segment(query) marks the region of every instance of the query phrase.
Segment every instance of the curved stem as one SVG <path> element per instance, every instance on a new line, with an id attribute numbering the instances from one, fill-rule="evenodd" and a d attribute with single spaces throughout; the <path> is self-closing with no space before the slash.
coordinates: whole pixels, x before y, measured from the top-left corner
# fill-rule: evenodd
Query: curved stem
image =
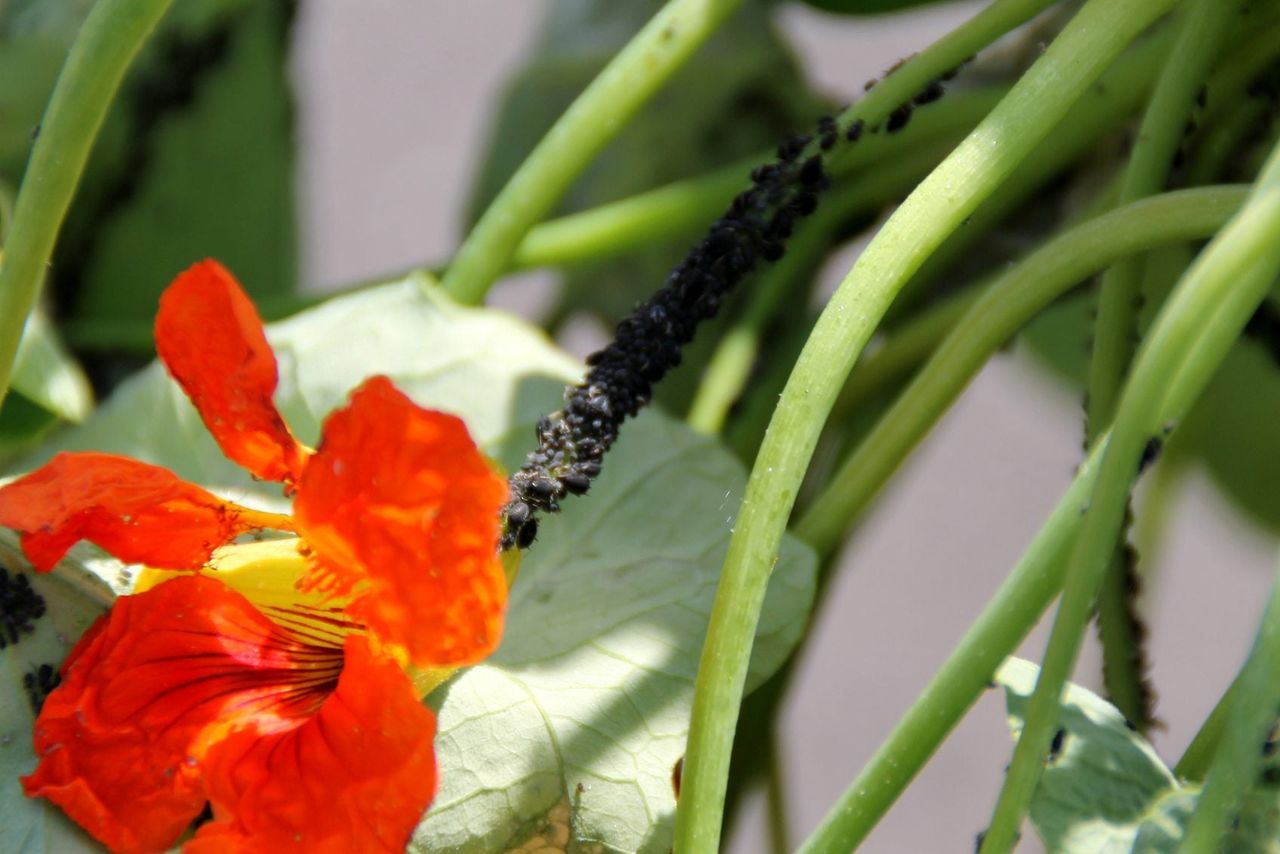
<path id="1" fill-rule="evenodd" d="M 444 277 L 443 286 L 461 303 L 478 303 L 500 273 L 508 267 L 517 246 L 532 226 L 553 208 L 582 170 L 740 4 L 743 0 L 670 0 L 609 63 L 554 124 L 484 212 L 460 248 Z"/>
<path id="2" fill-rule="evenodd" d="M 99 0 L 88 14 L 66 60 L 45 113 L 20 188 L 0 270 L 0 403 L 9 389 L 15 356 L 27 317 L 33 307 L 60 228 L 95 139 L 128 66 L 170 4 L 171 0 Z"/>
<path id="3" fill-rule="evenodd" d="M 1244 207 L 1214 239 L 1178 285 L 1143 344 L 1121 398 L 1110 437 L 1068 569 L 1066 583 L 1028 714 L 982 848 L 983 853 L 1010 851 L 1043 767 L 1043 758 L 1057 722 L 1061 692 L 1071 670 L 1122 520 L 1139 459 L 1147 441 L 1172 426 L 1162 422 L 1171 400 L 1193 400 L 1209 380 L 1280 270 L 1280 152 L 1277 148 Z"/>
<path id="4" fill-rule="evenodd" d="M 1014 651 L 1061 588 L 1068 547 L 1079 527 L 1082 509 L 1096 477 L 1099 443 L 1018 564 L 938 672 L 803 847 L 805 853 L 852 849 L 866 836 L 979 695 L 1002 660 Z M 1001 343 L 1072 283 L 1069 279 L 1048 287 L 1036 298 L 1011 299 L 1074 260 L 1095 253 L 1092 263 L 1072 271 L 1076 282 L 1114 261 L 1120 251 L 1142 252 L 1162 239 L 1174 241 L 1206 236 L 1220 228 L 1245 199 L 1246 188 L 1203 188 L 1153 197 L 1103 215 L 1068 232 L 1038 251 L 990 288 L 936 353 L 875 432 L 890 435 L 900 432 L 916 438 L 903 444 L 908 451 Z M 796 528 L 801 535 L 817 530 L 822 498 Z M 860 469 L 847 465 L 844 476 L 855 477 Z M 834 491 L 826 501 L 848 500 Z M 896 464 L 878 477 L 882 484 Z M 838 542 L 834 535 L 817 543 Z"/>
<path id="5" fill-rule="evenodd" d="M 844 463 L 809 509 L 795 524 L 792 530 L 822 554 L 829 554 L 838 546 L 848 525 L 855 519 L 981 368 L 986 361 L 1035 315 L 1066 291 L 1116 260 L 1165 244 L 1205 238 L 1219 229 L 1242 204 L 1248 190 L 1243 187 L 1210 187 L 1164 194 L 1127 205 L 1082 224 L 1057 237 L 996 280 L 972 306 L 879 423 Z"/>
<path id="6" fill-rule="evenodd" d="M 1121 181 L 1119 203 L 1130 202 L 1159 191 L 1165 185 L 1198 93 L 1218 55 L 1222 38 L 1238 10 L 1238 4 L 1216 0 L 1194 0 L 1180 9 L 1173 42 L 1145 112 Z M 1102 274 L 1087 388 L 1085 441 L 1088 446 L 1111 421 L 1138 336 L 1138 315 L 1144 272 L 1144 258 L 1131 256 L 1113 265 Z M 1127 718 L 1144 731 L 1151 721 L 1151 694 L 1145 683 L 1144 656 L 1135 609 L 1134 561 L 1122 546 L 1125 534 L 1122 529 L 1103 587 L 1097 617 L 1103 657 L 1103 674 L 1108 697 Z"/>
<path id="7" fill-rule="evenodd" d="M 678 852 L 713 851 L 718 847 L 730 753 L 752 640 L 769 577 L 794 500 L 826 416 L 854 361 L 897 291 L 928 256 L 1027 157 L 1063 117 L 1070 106 L 1134 38 L 1168 8 L 1173 0 L 1089 0 L 1003 101 L 903 203 L 864 252 L 820 316 L 782 394 L 749 479 L 719 583 L 697 677 L 675 838 Z M 981 14 L 998 13 L 1022 4 L 995 2 Z"/>
<path id="8" fill-rule="evenodd" d="M 801 225 L 787 254 L 763 275 L 742 319 L 734 325 L 720 341 L 707 367 L 687 419 L 693 429 L 711 435 L 718 434 L 731 407 L 745 387 L 766 326 L 787 294 L 787 286 L 793 282 L 798 271 L 812 266 L 816 254 L 831 243 L 833 231 L 851 215 L 886 205 L 903 195 L 942 158 L 945 152 L 935 149 L 911 154 L 855 180 L 854 185 L 843 191 L 836 190 L 810 221 Z"/>
<path id="9" fill-rule="evenodd" d="M 1269 602 L 1263 614 L 1257 638 L 1236 684 L 1228 694 L 1232 699 L 1226 727 L 1216 751 L 1194 813 L 1178 850 L 1186 854 L 1209 854 L 1220 851 L 1230 816 L 1238 813 L 1242 800 L 1257 780 L 1260 762 L 1261 746 L 1275 721 L 1280 703 L 1280 572 L 1277 572 Z"/>

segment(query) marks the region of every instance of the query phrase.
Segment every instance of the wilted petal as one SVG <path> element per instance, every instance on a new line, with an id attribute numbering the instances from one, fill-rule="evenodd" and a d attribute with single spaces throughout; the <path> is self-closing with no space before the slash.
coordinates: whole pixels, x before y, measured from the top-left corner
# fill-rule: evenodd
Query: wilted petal
<path id="1" fill-rule="evenodd" d="M 228 502 L 197 486 L 184 482 L 169 470 L 116 455 L 86 452 L 57 454 L 48 464 L 0 489 L 0 525 L 22 532 L 22 548 L 36 569 L 47 572 L 78 541 L 86 538 L 123 561 L 146 563 L 178 569 L 195 569 L 205 564 L 213 550 L 248 530 L 293 527 L 288 517 L 253 510 Z"/>
<path id="2" fill-rule="evenodd" d="M 47 697 L 35 726 L 35 748 L 41 764 L 23 783 L 29 795 L 49 798 L 85 829 L 114 850 L 125 852 L 160 851 L 172 844 L 202 810 L 208 798 L 202 780 L 205 752 L 230 732 L 274 733 L 293 728 L 312 715 L 334 688 L 342 665 L 342 647 L 312 643 L 285 631 L 257 611 L 246 599 L 213 579 L 185 575 L 140 594 L 122 597 L 75 649 L 64 666 L 62 684 Z"/>
<path id="3" fill-rule="evenodd" d="M 325 422 L 321 444 L 299 482 L 294 516 L 299 532 L 313 549 L 316 565 L 311 584 L 355 597 L 347 612 L 380 637 L 402 646 L 414 664 L 425 666 L 459 665 L 483 659 L 499 644 L 506 599 L 506 579 L 498 556 L 499 512 L 507 496 L 506 484 L 478 451 L 460 418 L 419 408 L 383 377 L 374 377 L 353 393 L 349 405 L 332 413 Z"/>
<path id="4" fill-rule="evenodd" d="M 255 308 L 231 274 L 216 261 L 206 259 L 180 274 L 163 294 L 155 324 L 156 345 L 161 360 L 187 393 L 225 454 L 258 477 L 274 481 L 294 482 L 306 461 L 306 452 L 290 433 L 272 399 L 278 382 L 277 365 Z"/>
<path id="5" fill-rule="evenodd" d="M 336 689 L 316 715 L 298 728 L 260 738 L 248 731 L 236 732 L 210 750 L 205 763 L 206 784 L 214 809 L 214 817 L 183 850 L 188 854 L 221 854 L 225 852 L 403 852 L 410 835 L 435 792 L 436 778 L 433 748 L 434 716 L 418 702 L 408 681 L 395 663 L 371 651 L 366 638 L 351 635 L 346 642 L 346 661 Z"/>

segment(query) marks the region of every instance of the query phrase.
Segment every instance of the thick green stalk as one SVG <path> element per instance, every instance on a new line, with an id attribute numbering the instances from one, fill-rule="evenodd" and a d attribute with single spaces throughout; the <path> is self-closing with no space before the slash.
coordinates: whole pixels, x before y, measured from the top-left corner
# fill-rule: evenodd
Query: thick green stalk
<path id="1" fill-rule="evenodd" d="M 888 331 L 885 340 L 855 366 L 832 409 L 829 422 L 839 424 L 863 404 L 908 375 L 928 359 L 946 337 L 957 327 L 976 301 L 988 290 L 992 283 L 990 279 L 983 279 L 943 298 L 912 316 L 901 325 Z"/>
<path id="2" fill-rule="evenodd" d="M 1231 817 L 1239 812 L 1243 799 L 1258 781 L 1262 745 L 1275 722 L 1280 704 L 1280 572 L 1277 572 L 1270 599 L 1264 612 L 1256 641 L 1239 677 L 1239 689 L 1229 692 L 1233 697 L 1227 723 L 1191 820 L 1178 850 L 1184 854 L 1211 854 L 1220 850 Z"/>
<path id="3" fill-rule="evenodd" d="M 908 153 L 894 162 L 854 178 L 853 186 L 833 192 L 811 220 L 802 224 L 783 259 L 763 275 L 743 316 L 720 341 L 707 367 L 687 419 L 693 429 L 711 435 L 719 434 L 730 408 L 743 391 L 759 351 L 760 340 L 768 323 L 788 294 L 787 286 L 793 282 L 798 271 L 813 266 L 816 254 L 831 244 L 834 231 L 853 214 L 877 210 L 906 194 L 944 156 L 945 151 L 937 149 L 920 151 L 908 148 Z"/>
<path id="4" fill-rule="evenodd" d="M 99 0 L 88 14 L 66 60 L 45 113 L 21 185 L 0 268 L 0 403 L 9 389 L 13 364 L 26 319 L 33 307 L 60 228 L 95 139 L 128 66 L 170 4 L 171 0 Z"/>
<path id="5" fill-rule="evenodd" d="M 932 680 L 800 849 L 803 854 L 850 851 L 860 844 L 966 712 L 990 684 L 991 677 L 1004 659 L 1016 649 L 1061 589 L 1068 549 L 1080 525 L 1081 513 L 1096 476 L 1098 454 L 1096 450 L 1078 470 L 1075 479 L 1020 560 Z"/>
<path id="6" fill-rule="evenodd" d="M 1194 399 L 1209 380 L 1280 271 L 1280 148 L 1273 155 L 1244 208 L 1217 235 L 1180 282 L 1141 347 L 1130 378 L 1124 387 L 1109 441 L 1069 565 L 1066 584 L 1024 726 L 982 848 L 983 853 L 1010 851 L 1042 770 L 1044 754 L 1058 720 L 1059 699 L 1074 662 L 1121 524 L 1138 463 L 1146 443 L 1169 428 L 1164 415 L 1172 398 Z"/>
<path id="7" fill-rule="evenodd" d="M 1146 110 L 1121 181 L 1119 203 L 1127 203 L 1160 191 L 1165 186 L 1195 101 L 1219 53 L 1223 36 L 1238 13 L 1238 3 L 1221 0 L 1192 0 L 1179 10 L 1174 40 Z M 1121 385 L 1134 353 L 1138 330 L 1138 315 L 1144 272 L 1144 258 L 1134 256 L 1117 262 L 1102 275 L 1086 398 L 1086 445 L 1091 444 L 1113 419 Z M 1128 719 L 1144 730 L 1151 720 L 1150 695 L 1144 681 L 1144 657 L 1135 622 L 1133 588 L 1129 574 L 1137 570 L 1118 542 L 1099 600 L 1098 622 L 1103 654 L 1103 673 L 1108 697 Z"/>
<path id="8" fill-rule="evenodd" d="M 1114 210 L 1079 226 L 1051 242 L 990 287 L 931 358 L 919 376 L 873 433 L 890 437 L 899 433 L 911 437 L 895 451 L 881 444 L 881 453 L 900 455 L 879 474 L 868 476 L 871 483 L 845 493 L 830 489 L 796 528 L 806 538 L 823 531 L 824 502 L 850 502 L 832 515 L 848 514 L 863 504 L 856 496 L 873 493 L 984 363 L 1010 335 L 1067 288 L 1115 260 L 1122 252 L 1139 253 L 1162 241 L 1179 241 L 1210 235 L 1224 224 L 1245 199 L 1245 187 L 1190 190 L 1157 196 Z M 931 682 L 822 822 L 802 850 L 809 852 L 852 849 L 869 832 L 984 689 L 998 664 L 1014 651 L 1061 588 L 1068 551 L 1096 473 L 1099 450 L 1095 449 L 1028 550 Z M 832 480 L 833 485 L 858 476 L 862 467 L 848 465 Z M 818 548 L 839 543 L 839 529 L 817 536 Z M 1053 280 L 1037 294 L 1029 294 L 1047 278 Z M 1080 266 L 1077 259 L 1088 256 L 1093 260 Z M 876 456 L 859 454 L 864 462 Z"/>
<path id="9" fill-rule="evenodd" d="M 795 497 L 827 415 L 854 361 L 898 290 L 928 256 L 1041 143 L 1074 102 L 1135 37 L 1168 9 L 1173 0 L 1089 0 L 1003 101 L 903 203 L 860 257 L 818 320 L 782 394 L 749 479 L 720 580 L 697 677 L 675 838 L 678 852 L 715 851 L 718 847 L 729 759 L 752 640 L 770 574 Z M 996 14 L 1023 4 L 995 2 L 981 14 Z"/>
<path id="10" fill-rule="evenodd" d="M 508 267 L 517 247 L 531 227 L 551 210 L 581 171 L 744 0 L 670 0 L 609 63 L 555 123 L 498 194 L 463 243 L 445 275 L 443 285 L 459 302 L 479 303 L 494 280 Z"/>
<path id="11" fill-rule="evenodd" d="M 1199 729 L 1175 767 L 1173 772 L 1181 780 L 1203 782 L 1221 740 L 1222 734 L 1240 691 L 1242 674 L 1238 674 Z"/>
<path id="12" fill-rule="evenodd" d="M 1218 54 L 1221 39 L 1238 4 L 1221 0 L 1192 0 L 1180 10 L 1175 37 L 1142 120 L 1123 175 L 1118 203 L 1122 205 L 1160 191 L 1165 185 L 1198 92 Z M 1139 289 L 1142 278 L 1142 258 L 1127 258 L 1108 269 L 1102 277 L 1088 389 L 1086 440 L 1090 442 L 1111 423 L 1119 395 L 1121 385 L 1135 348 Z"/>
<path id="13" fill-rule="evenodd" d="M 1145 199 L 1096 217 L 1060 235 L 1000 277 L 972 306 L 886 414 L 829 481 L 824 490 L 794 526 L 794 532 L 824 555 L 832 552 L 842 540 L 844 532 L 968 384 L 985 362 L 1034 316 L 1075 285 L 1119 259 L 1162 245 L 1209 237 L 1241 206 L 1247 192 L 1245 187 L 1212 187 L 1170 193 Z"/>

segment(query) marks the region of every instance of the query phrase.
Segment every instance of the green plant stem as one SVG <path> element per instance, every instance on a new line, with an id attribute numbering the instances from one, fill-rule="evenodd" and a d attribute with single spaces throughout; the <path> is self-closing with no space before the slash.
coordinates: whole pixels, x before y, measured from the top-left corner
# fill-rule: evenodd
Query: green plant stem
<path id="1" fill-rule="evenodd" d="M 1097 473 L 1097 449 L 1078 470 L 1076 477 L 1018 563 L 910 709 L 901 717 L 890 734 L 799 850 L 803 854 L 850 851 L 860 844 L 973 703 L 989 686 L 994 671 L 1027 635 L 1062 587 L 1068 548 L 1080 525 L 1081 512 Z"/>
<path id="2" fill-rule="evenodd" d="M 771 152 L 764 152 L 708 174 L 683 180 L 579 213 L 566 215 L 534 226 L 520 243 L 511 259 L 511 270 L 584 263 L 699 231 L 724 211 L 734 196 L 746 186 L 751 168 L 770 159 Z M 898 153 L 933 145 L 942 140 L 956 141 L 996 104 L 1008 87 L 987 86 L 951 95 L 926 109 L 898 134 L 867 134 L 830 172 L 836 179 L 891 159 Z"/>
<path id="3" fill-rule="evenodd" d="M 708 364 L 686 421 L 692 428 L 709 435 L 718 435 L 731 407 L 743 391 L 758 353 L 765 328 L 788 293 L 787 289 L 799 271 L 812 267 L 817 254 L 830 245 L 836 231 L 851 215 L 873 211 L 904 195 L 945 155 L 941 149 L 913 151 L 909 153 L 891 164 L 855 177 L 853 185 L 842 191 L 836 190 L 810 221 L 802 224 L 783 259 L 765 272 L 743 316 L 722 338 Z"/>
<path id="4" fill-rule="evenodd" d="M 749 479 L 721 575 L 696 682 L 680 803 L 677 811 L 675 846 L 680 853 L 717 850 L 730 754 L 752 640 L 770 574 L 793 503 L 826 416 L 859 353 L 898 290 L 931 252 L 1034 150 L 1064 116 L 1070 106 L 1136 36 L 1169 8 L 1172 0 L 1089 0 L 1040 58 L 993 111 L 902 204 L 863 253 L 821 314 L 782 394 Z M 980 15 L 999 15 L 1026 4 L 996 1 Z"/>
<path id="5" fill-rule="evenodd" d="M 445 275 L 442 285 L 461 303 L 479 303 L 491 284 L 509 265 L 515 250 L 530 228 L 553 208 L 582 170 L 704 42 L 729 15 L 742 5 L 743 0 L 670 0 L 609 63 L 553 125 L 485 211 L 463 243 Z"/>
<path id="6" fill-rule="evenodd" d="M 899 327 L 889 330 L 883 342 L 854 367 L 834 406 L 829 420 L 834 423 L 842 421 L 870 400 L 916 369 L 927 360 L 949 333 L 956 329 L 973 305 L 992 285 L 991 279 L 983 279 L 943 298 L 911 317 Z"/>
<path id="7" fill-rule="evenodd" d="M 1182 780 L 1197 782 L 1203 782 L 1216 752 L 1232 709 L 1241 690 L 1242 672 L 1233 681 L 1214 707 L 1194 737 L 1175 767 L 1175 775 Z"/>
<path id="8" fill-rule="evenodd" d="M 808 852 L 850 850 L 868 833 L 984 689 L 999 663 L 1014 651 L 1061 588 L 1068 548 L 1080 524 L 1081 512 L 1096 476 L 1100 444 L 1087 460 L 1030 547 L 942 667 L 801 850 Z M 1099 216 L 1052 241 L 988 289 L 937 351 L 875 432 L 916 436 L 895 453 L 905 455 L 999 345 L 1070 285 L 1112 262 L 1122 252 L 1140 253 L 1161 240 L 1183 240 L 1211 234 L 1224 224 L 1245 199 L 1246 187 L 1183 191 L 1149 198 Z M 862 505 L 855 499 L 868 486 L 845 493 L 833 488 L 796 527 L 802 537 L 818 531 L 824 502 L 848 502 L 845 512 Z M 1026 290 L 1061 273 L 1065 276 L 1034 298 Z M 861 470 L 848 465 L 831 483 L 854 477 Z M 882 484 L 902 458 L 871 479 Z M 839 542 L 838 531 L 821 537 L 819 544 Z M 1093 256 L 1090 264 L 1075 266 L 1082 256 Z"/>
<path id="9" fill-rule="evenodd" d="M 14 361 L 25 322 L 33 307 L 60 228 L 95 139 L 128 66 L 170 4 L 170 0 L 99 0 L 88 14 L 64 64 L 45 113 L 20 188 L 0 270 L 0 403 L 9 389 Z"/>
<path id="10" fill-rule="evenodd" d="M 878 424 L 842 465 L 807 512 L 794 524 L 794 532 L 824 555 L 835 551 L 846 530 L 977 373 L 986 361 L 1034 316 L 1075 285 L 1119 259 L 1164 244 L 1205 238 L 1219 229 L 1241 205 L 1247 192 L 1245 187 L 1210 187 L 1158 195 L 1114 210 L 1079 225 L 1062 234 L 1005 273 L 983 292 Z"/>
<path id="11" fill-rule="evenodd" d="M 1237 814 L 1245 796 L 1258 779 L 1262 745 L 1275 722 L 1280 703 L 1280 572 L 1277 572 L 1269 602 L 1264 612 L 1256 640 L 1238 679 L 1239 689 L 1227 692 L 1232 698 L 1228 720 L 1191 820 L 1178 850 L 1184 854 L 1209 854 L 1219 851 L 1231 816 Z"/>
<path id="12" fill-rule="evenodd" d="M 1008 220 L 1022 206 L 1031 204 L 1052 179 L 1097 149 L 1099 142 L 1126 122 L 1147 96 L 1169 42 L 1167 30 L 1161 29 L 1136 44 L 1108 70 L 1097 86 L 1091 87 L 1036 151 L 1036 156 L 1022 163 L 999 189 L 979 207 L 962 228 L 947 239 L 912 278 L 891 309 L 890 317 L 912 311 L 927 293 L 933 282 L 952 275 L 956 265 L 972 255 L 976 244 Z"/>
<path id="13" fill-rule="evenodd" d="M 959 66 L 991 43 L 1054 4 L 1059 0 L 996 0 L 989 7 L 905 62 L 882 79 L 860 100 L 845 110 L 839 118 L 841 126 L 847 127 L 852 121 L 863 120 L 870 129 L 886 120 L 893 111 L 910 101 L 935 79 Z M 837 148 L 828 158 L 828 169 L 837 174 L 847 166 L 846 161 L 858 158 L 861 146 L 879 134 L 869 134 L 857 145 Z M 937 109 L 934 106 L 912 112 L 911 124 Z"/>
<path id="14" fill-rule="evenodd" d="M 981 850 L 985 853 L 1010 851 L 1042 770 L 1044 754 L 1057 722 L 1061 692 L 1069 675 L 1122 522 L 1138 461 L 1146 442 L 1172 426 L 1162 422 L 1170 398 L 1194 399 L 1212 376 L 1280 270 L 1280 148 L 1274 153 L 1245 206 L 1216 236 L 1175 289 L 1142 346 L 1120 400 L 1109 441 L 1070 562 L 1064 590 L 1025 723 Z"/>
<path id="15" fill-rule="evenodd" d="M 1165 185 L 1197 95 L 1218 55 L 1222 38 L 1239 5 L 1221 0 L 1193 0 L 1179 9 L 1173 42 L 1146 109 L 1121 180 L 1119 203 L 1127 203 L 1159 191 Z M 1114 417 L 1120 389 L 1135 349 L 1144 265 L 1143 257 L 1127 257 L 1106 270 L 1102 276 L 1087 387 L 1085 442 L 1090 445 Z M 1098 621 L 1103 657 L 1103 673 L 1108 698 L 1144 731 L 1151 721 L 1150 694 L 1144 682 L 1142 643 L 1135 624 L 1133 585 L 1129 573 L 1137 571 L 1121 542 L 1117 542 L 1099 601 Z M 1122 528 L 1119 540 L 1126 538 Z"/>

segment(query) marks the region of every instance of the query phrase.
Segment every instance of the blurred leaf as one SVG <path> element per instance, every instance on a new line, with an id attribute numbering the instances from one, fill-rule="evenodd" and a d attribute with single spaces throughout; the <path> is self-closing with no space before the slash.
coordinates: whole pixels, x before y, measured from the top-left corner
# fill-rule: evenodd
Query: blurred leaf
<path id="1" fill-rule="evenodd" d="M 36 760 L 31 740 L 35 712 L 31 699 L 38 700 L 73 644 L 102 612 L 112 595 L 98 576 L 120 566 L 86 545 L 75 548 L 54 574 L 38 575 L 31 571 L 17 546 L 17 535 L 0 529 L 0 569 L 10 584 L 21 574 L 45 602 L 46 612 L 31 622 L 32 633 L 18 632 L 16 637 L 0 635 L 0 765 L 0 850 L 10 854 L 58 854 L 65 852 L 98 852 L 102 848 L 46 801 L 26 798 L 18 778 L 35 770 Z"/>
<path id="2" fill-rule="evenodd" d="M 432 699 L 440 706 L 441 790 L 416 842 L 433 850 L 492 851 L 531 841 L 539 835 L 621 851 L 669 849 L 675 801 L 670 776 L 684 748 L 696 669 L 716 581 L 746 477 L 740 465 L 722 447 L 653 412 L 626 426 L 589 496 L 568 502 L 562 515 L 544 520 L 540 539 L 521 564 L 502 647 L 492 660 L 461 675 Z M 532 448 L 535 419 L 559 405 L 563 383 L 577 378 L 581 367 L 549 345 L 542 333 L 503 313 L 454 306 L 423 276 L 353 294 L 272 326 L 269 336 L 281 362 L 279 404 L 301 439 L 314 443 L 321 418 L 367 375 L 384 372 L 420 403 L 458 413 L 485 449 L 512 467 Z M 88 421 L 45 449 L 94 448 L 139 456 L 241 498 L 267 502 L 279 494 L 225 461 L 177 387 L 155 365 L 121 387 Z M 751 685 L 757 684 L 782 663 L 802 633 L 813 594 L 815 562 L 810 550 L 789 539 L 778 563 L 753 652 Z"/>
<path id="3" fill-rule="evenodd" d="M 235 269 L 249 292 L 257 296 L 290 292 L 296 275 L 293 170 L 292 106 L 287 79 L 288 5 L 278 2 L 252 3 L 203 3 L 166 22 L 143 63 L 129 79 L 115 111 L 124 139 L 122 149 L 94 155 L 89 179 L 98 192 L 88 191 L 78 199 L 56 255 L 53 288 L 73 314 L 88 321 L 151 320 L 159 294 L 174 276 L 196 259 L 215 256 Z"/>
<path id="4" fill-rule="evenodd" d="M 51 413 L 67 421 L 81 422 L 89 413 L 93 404 L 92 392 L 81 368 L 61 343 L 43 311 L 38 309 L 29 316 L 19 347 L 14 368 L 12 388 Z"/>
<path id="5" fill-rule="evenodd" d="M 808 89 L 795 60 L 772 24 L 772 4 L 753 0 L 737 11 L 606 148 L 573 186 L 562 207 L 567 211 L 585 209 L 711 169 L 771 147 L 791 131 L 807 129 L 828 105 Z M 554 4 L 532 58 L 509 86 L 491 131 L 489 146 L 472 195 L 469 219 L 474 220 L 558 117 L 622 46 L 662 5 L 654 0 L 621 4 L 598 0 L 559 0 Z M 582 308 L 614 322 L 659 286 L 698 234 L 652 248 L 642 254 L 569 272 L 561 312 Z M 749 182 L 744 169 L 743 188 Z"/>
<path id="6" fill-rule="evenodd" d="M 1136 834 L 1148 808 L 1159 794 L 1179 785 L 1144 737 L 1127 727 L 1124 718 L 1115 707 L 1084 688 L 1070 683 L 1065 690 L 1059 722 L 1058 749 L 1053 756 L 1052 745 L 1044 745 L 1049 758 L 1031 803 L 1030 818 L 1048 851 L 1102 854 L 1131 851 Z M 1016 742 L 1021 733 L 1024 717 L 1039 671 L 1037 664 L 1009 657 L 997 673 L 994 679 L 1005 687 L 1009 725 Z"/>
<path id="7" fill-rule="evenodd" d="M 0 408 L 0 459 L 29 451 L 56 428 L 59 422 L 57 416 L 17 391 L 10 391 Z"/>
<path id="8" fill-rule="evenodd" d="M 1261 787 L 1247 796 L 1241 813 L 1217 850 L 1224 854 L 1277 854 L 1280 850 L 1280 794 L 1273 788 Z M 1200 786 L 1189 786 L 1166 792 L 1157 799 L 1140 825 L 1132 843 L 1132 850 L 1146 854 L 1175 854 L 1198 801 Z"/>

